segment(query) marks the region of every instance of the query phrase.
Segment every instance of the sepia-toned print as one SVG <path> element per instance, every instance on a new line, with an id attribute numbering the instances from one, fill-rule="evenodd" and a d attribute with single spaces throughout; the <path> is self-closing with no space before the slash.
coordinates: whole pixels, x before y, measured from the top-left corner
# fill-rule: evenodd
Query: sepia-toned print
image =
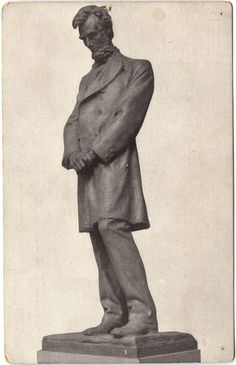
<path id="1" fill-rule="evenodd" d="M 60 3 L 9 3 L 3 8 L 3 97 L 5 276 L 5 354 L 10 363 L 70 363 L 203 362 L 230 361 L 233 357 L 233 243 L 232 104 L 232 9 L 230 3 L 220 2 L 165 2 Z"/>

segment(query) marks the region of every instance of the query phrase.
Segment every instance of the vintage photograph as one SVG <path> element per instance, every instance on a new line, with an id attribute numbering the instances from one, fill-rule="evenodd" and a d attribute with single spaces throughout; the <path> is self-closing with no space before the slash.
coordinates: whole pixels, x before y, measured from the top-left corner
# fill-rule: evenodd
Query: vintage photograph
<path id="1" fill-rule="evenodd" d="M 11 363 L 135 363 L 220 362 L 231 361 L 234 355 L 233 284 L 233 153 L 232 74 L 232 4 L 225 2 L 115 2 L 105 3 L 63 2 L 7 3 L 3 9 L 3 139 L 4 217 L 5 357 Z"/>

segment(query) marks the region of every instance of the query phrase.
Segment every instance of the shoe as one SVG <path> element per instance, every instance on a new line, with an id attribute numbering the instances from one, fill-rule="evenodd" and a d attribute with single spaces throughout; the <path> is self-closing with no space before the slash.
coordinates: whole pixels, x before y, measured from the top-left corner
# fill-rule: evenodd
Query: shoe
<path id="1" fill-rule="evenodd" d="M 122 337 L 132 335 L 143 335 L 147 333 L 156 330 L 157 332 L 157 326 L 155 325 L 149 325 L 139 322 L 131 321 L 124 325 L 124 326 L 112 329 L 110 333 L 116 337 Z"/>
<path id="2" fill-rule="evenodd" d="M 114 322 L 110 321 L 105 321 L 107 322 L 101 322 L 98 326 L 89 328 L 83 331 L 82 333 L 89 336 L 92 335 L 103 334 L 107 334 L 111 332 L 114 328 L 118 328 L 118 327 L 123 325 L 123 323 Z"/>

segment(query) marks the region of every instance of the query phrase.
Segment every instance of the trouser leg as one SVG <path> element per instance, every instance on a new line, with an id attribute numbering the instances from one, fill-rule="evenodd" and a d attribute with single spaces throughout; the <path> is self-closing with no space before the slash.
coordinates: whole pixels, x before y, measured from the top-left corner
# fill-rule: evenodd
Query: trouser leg
<path id="1" fill-rule="evenodd" d="M 106 249 L 102 238 L 97 228 L 95 228 L 93 232 L 90 233 L 90 236 L 93 247 L 94 252 L 96 261 L 98 267 L 99 281 L 99 289 L 100 299 L 104 312 L 103 322 L 114 322 L 121 325 L 127 322 L 127 308 L 126 303 L 125 296 L 115 275 L 114 270 Z"/>
<path id="2" fill-rule="evenodd" d="M 141 323 L 157 329 L 156 309 L 148 287 L 144 266 L 138 250 L 131 234 L 129 225 L 125 222 L 112 219 L 103 219 L 98 222 L 98 229 L 100 233 L 117 278 L 125 295 L 128 309 L 129 321 Z"/>

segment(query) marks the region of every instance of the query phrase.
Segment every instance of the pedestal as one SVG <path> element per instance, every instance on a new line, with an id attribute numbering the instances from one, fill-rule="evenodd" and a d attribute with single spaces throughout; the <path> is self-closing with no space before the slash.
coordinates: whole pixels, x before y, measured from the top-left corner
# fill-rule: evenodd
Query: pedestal
<path id="1" fill-rule="evenodd" d="M 42 343 L 42 350 L 38 351 L 38 363 L 69 363 L 155 363 L 162 363 L 166 362 L 173 363 L 180 362 L 184 363 L 191 362 L 200 362 L 200 351 L 197 347 L 197 341 L 189 334 L 177 332 L 153 332 L 145 335 L 133 336 L 128 336 L 120 338 L 116 338 L 109 334 L 104 335 L 88 336 L 78 333 L 74 333 L 51 335 L 44 337 Z"/>

